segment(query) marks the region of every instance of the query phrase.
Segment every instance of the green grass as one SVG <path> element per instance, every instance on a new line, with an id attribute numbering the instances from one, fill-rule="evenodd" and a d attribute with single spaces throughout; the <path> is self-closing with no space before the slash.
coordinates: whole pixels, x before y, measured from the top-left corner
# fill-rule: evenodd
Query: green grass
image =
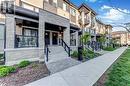
<path id="1" fill-rule="evenodd" d="M 113 51 L 117 49 L 117 48 L 110 47 L 107 47 L 103 48 L 103 50 L 108 51 Z"/>
<path id="2" fill-rule="evenodd" d="M 120 57 L 118 61 L 113 65 L 111 70 L 109 71 L 107 80 L 106 81 L 105 86 L 130 86 L 130 49 L 127 49 Z"/>

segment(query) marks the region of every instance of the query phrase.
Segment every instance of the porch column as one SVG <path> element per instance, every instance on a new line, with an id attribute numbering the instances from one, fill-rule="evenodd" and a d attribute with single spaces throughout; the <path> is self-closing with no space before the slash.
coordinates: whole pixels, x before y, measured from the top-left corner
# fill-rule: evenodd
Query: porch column
<path id="1" fill-rule="evenodd" d="M 15 26 L 16 24 L 14 15 L 10 14 L 6 14 L 6 49 L 13 48 L 15 47 Z"/>
<path id="2" fill-rule="evenodd" d="M 68 24 L 68 27 L 64 30 L 63 37 L 64 41 L 66 42 L 69 47 L 70 45 L 70 24 Z"/>
<path id="3" fill-rule="evenodd" d="M 40 56 L 39 57 L 39 61 L 42 62 L 43 62 L 45 58 L 44 59 L 44 55 L 45 41 L 45 22 L 43 16 L 44 16 L 40 11 L 39 14 L 39 31 L 38 29 L 39 35 L 38 33 L 39 37 L 39 41 L 38 45 L 39 43 L 39 48 L 41 48 L 43 50 L 39 52 L 39 55 L 40 55 L 42 56 Z M 44 53 L 41 55 L 41 54 L 40 53 Z"/>
<path id="4" fill-rule="evenodd" d="M 50 30 L 50 45 L 52 45 L 52 32 Z"/>
<path id="5" fill-rule="evenodd" d="M 78 31 L 75 32 L 76 40 L 76 46 L 77 48 L 79 44 L 78 44 L 80 40 L 79 41 Z"/>

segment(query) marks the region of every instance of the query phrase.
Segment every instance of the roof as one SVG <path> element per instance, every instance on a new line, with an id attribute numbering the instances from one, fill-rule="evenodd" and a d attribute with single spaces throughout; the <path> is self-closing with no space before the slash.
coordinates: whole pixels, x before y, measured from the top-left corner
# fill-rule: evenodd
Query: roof
<path id="1" fill-rule="evenodd" d="M 78 9 L 78 7 L 73 3 L 69 0 L 63 0 L 75 8 Z"/>
<path id="2" fill-rule="evenodd" d="M 115 31 L 111 33 L 114 35 L 119 34 L 125 34 L 129 32 L 125 31 Z"/>
<path id="3" fill-rule="evenodd" d="M 98 15 L 96 12 L 85 3 L 84 3 L 80 5 L 78 9 L 81 9 L 79 8 L 84 7 L 92 11 L 92 13 L 95 13 L 93 14 Z"/>

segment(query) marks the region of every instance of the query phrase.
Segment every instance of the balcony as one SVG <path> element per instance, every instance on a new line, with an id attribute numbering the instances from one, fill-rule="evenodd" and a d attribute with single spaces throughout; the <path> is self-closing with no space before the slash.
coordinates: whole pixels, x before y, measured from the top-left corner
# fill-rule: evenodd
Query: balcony
<path id="1" fill-rule="evenodd" d="M 70 16 L 69 12 L 66 11 L 59 7 L 57 9 L 57 14 L 68 19 L 70 19 Z"/>
<path id="2" fill-rule="evenodd" d="M 87 18 L 84 19 L 84 24 L 87 25 L 90 23 L 90 20 Z"/>
<path id="3" fill-rule="evenodd" d="M 44 10 L 46 10 L 55 14 L 57 14 L 57 9 L 56 4 L 47 2 L 44 2 Z"/>
<path id="4" fill-rule="evenodd" d="M 70 18 L 71 22 L 76 23 L 76 16 L 70 15 Z"/>
<path id="5" fill-rule="evenodd" d="M 80 16 L 78 16 L 78 21 L 80 25 L 84 22 L 82 22 L 82 17 Z"/>

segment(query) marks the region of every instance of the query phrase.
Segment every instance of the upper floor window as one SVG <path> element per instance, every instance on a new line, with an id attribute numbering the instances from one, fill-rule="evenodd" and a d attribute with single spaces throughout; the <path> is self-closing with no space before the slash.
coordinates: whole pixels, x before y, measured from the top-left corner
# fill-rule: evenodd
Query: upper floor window
<path id="1" fill-rule="evenodd" d="M 76 16 L 76 10 L 72 8 L 70 9 L 70 13 L 74 16 Z"/>
<path id="2" fill-rule="evenodd" d="M 63 3 L 63 10 L 66 11 L 67 11 L 67 4 L 65 3 Z"/>

